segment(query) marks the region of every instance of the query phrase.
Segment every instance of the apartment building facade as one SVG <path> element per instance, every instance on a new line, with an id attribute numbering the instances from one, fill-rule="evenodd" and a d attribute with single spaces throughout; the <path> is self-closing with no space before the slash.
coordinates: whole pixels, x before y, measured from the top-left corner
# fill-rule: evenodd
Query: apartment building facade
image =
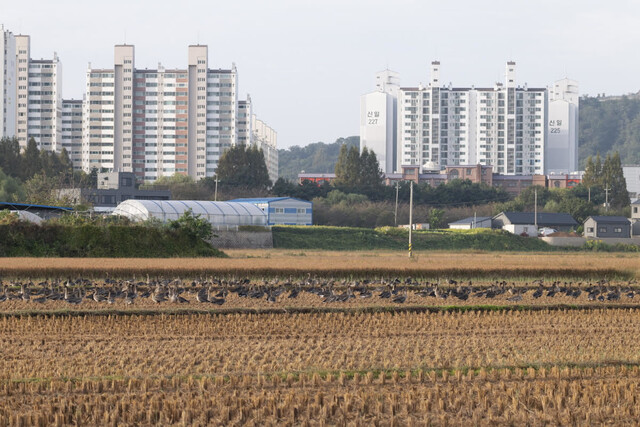
<path id="1" fill-rule="evenodd" d="M 432 62 L 431 82 L 427 86 L 400 88 L 398 103 L 398 171 L 404 166 L 418 166 L 420 170 L 457 165 L 491 165 L 497 173 L 510 175 L 544 174 L 544 153 L 547 94 L 546 88 L 532 88 L 515 86 L 515 62 L 507 62 L 505 83 L 497 83 L 491 88 L 461 88 L 440 85 L 440 62 Z"/>
<path id="2" fill-rule="evenodd" d="M 520 86 L 516 84 L 516 62 L 506 62 L 504 81 L 495 83 L 492 87 L 458 87 L 441 83 L 440 61 L 433 61 L 431 65 L 429 83 L 415 87 L 398 87 L 399 77 L 396 72 L 376 73 L 376 91 L 361 96 L 360 122 L 361 148 L 367 147 L 375 152 L 385 173 L 401 173 L 403 169 L 417 167 L 420 173 L 457 165 L 491 165 L 496 173 L 508 175 L 562 174 L 574 172 L 577 168 L 578 132 L 578 83 L 568 79 L 558 80 L 551 88 Z"/>
<path id="3" fill-rule="evenodd" d="M 135 173 L 139 180 L 150 181 L 176 173 L 187 174 L 196 179 L 214 176 L 219 158 L 223 151 L 236 143 L 237 72 L 235 66 L 230 69 L 208 69 L 208 47 L 201 45 L 189 46 L 187 69 L 165 69 L 160 63 L 157 69 L 135 69 L 135 51 L 133 45 L 116 45 L 115 50 L 115 65 L 113 69 L 88 69 L 84 112 L 82 169 L 88 171 L 94 168 Z"/>
<path id="4" fill-rule="evenodd" d="M 60 146 L 66 150 L 75 170 L 80 170 L 82 167 L 82 148 L 83 126 L 82 117 L 83 119 L 83 101 L 72 99 L 62 99 L 62 112 L 60 136 Z"/>
<path id="5" fill-rule="evenodd" d="M 17 100 L 17 82 L 18 84 L 17 71 L 16 41 L 14 34 L 10 31 L 5 29 L 3 25 L 0 25 L 0 125 L 0 138 L 16 136 Z"/>
<path id="6" fill-rule="evenodd" d="M 392 173 L 396 170 L 397 158 L 397 107 L 399 88 L 399 74 L 390 70 L 386 70 L 376 74 L 375 91 L 361 96 L 360 115 L 360 151 L 366 148 L 375 153 L 383 173 Z"/>
<path id="7" fill-rule="evenodd" d="M 0 137 L 17 137 L 22 148 L 26 147 L 28 140 L 33 136 L 40 149 L 60 152 L 65 147 L 75 168 L 88 172 L 94 168 L 104 171 L 133 172 L 140 181 L 151 181 L 176 173 L 187 174 L 196 180 L 215 175 L 220 156 L 226 149 L 239 142 L 254 141 L 251 100 L 238 104 L 237 87 L 237 70 L 234 64 L 230 69 L 214 69 L 209 67 L 208 48 L 205 44 L 188 46 L 188 62 L 185 68 L 165 69 L 160 63 L 156 69 L 137 69 L 135 62 L 135 46 L 125 44 L 115 46 L 113 68 L 93 68 L 89 63 L 83 100 L 62 99 L 62 65 L 56 53 L 51 60 L 32 60 L 31 55 L 30 36 L 16 35 L 0 27 L 2 47 L 0 61 Z M 271 129 L 259 138 L 271 148 L 276 147 L 275 131 L 263 124 L 262 129 Z M 277 177 L 277 151 L 272 150 L 271 157 L 275 156 L 275 173 Z M 245 134 L 238 136 L 238 127 L 244 129 Z"/>
<path id="8" fill-rule="evenodd" d="M 251 127 L 252 143 L 262 150 L 264 155 L 265 161 L 272 185 L 278 178 L 279 161 L 277 143 L 277 132 L 263 121 L 257 118 L 256 114 L 251 114 Z"/>

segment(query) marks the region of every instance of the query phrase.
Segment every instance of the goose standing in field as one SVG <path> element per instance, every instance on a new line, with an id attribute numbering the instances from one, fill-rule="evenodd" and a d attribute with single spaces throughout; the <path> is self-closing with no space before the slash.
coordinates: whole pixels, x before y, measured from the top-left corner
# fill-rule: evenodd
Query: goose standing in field
<path id="1" fill-rule="evenodd" d="M 403 303 L 406 301 L 407 297 L 407 287 L 404 287 L 404 292 L 401 294 L 395 296 L 392 300 L 392 302 L 397 303 Z"/>

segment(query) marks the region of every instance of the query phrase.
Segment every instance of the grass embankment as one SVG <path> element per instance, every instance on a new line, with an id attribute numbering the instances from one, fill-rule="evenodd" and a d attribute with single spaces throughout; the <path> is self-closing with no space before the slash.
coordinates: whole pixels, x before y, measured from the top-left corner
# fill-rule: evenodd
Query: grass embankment
<path id="1" fill-rule="evenodd" d="M 109 225 L 84 225 L 76 226 L 53 224 L 37 225 L 25 223 L 16 223 L 9 225 L 0 225 L 0 257 L 110 257 L 114 258 L 125 257 L 150 258 L 155 257 L 221 257 L 226 255 L 202 240 L 193 236 L 182 230 L 137 226 Z"/>
<path id="2" fill-rule="evenodd" d="M 389 227 L 373 229 L 345 227 L 315 226 L 311 227 L 285 226 L 273 226 L 273 233 L 274 248 L 289 249 L 362 250 L 378 249 L 397 250 L 408 249 L 408 230 Z M 559 249 L 549 245 L 541 240 L 519 236 L 502 230 L 479 229 L 466 231 L 454 230 L 423 231 L 419 230 L 413 231 L 412 242 L 413 250 L 452 250 L 475 249 L 490 251 L 555 251 Z"/>

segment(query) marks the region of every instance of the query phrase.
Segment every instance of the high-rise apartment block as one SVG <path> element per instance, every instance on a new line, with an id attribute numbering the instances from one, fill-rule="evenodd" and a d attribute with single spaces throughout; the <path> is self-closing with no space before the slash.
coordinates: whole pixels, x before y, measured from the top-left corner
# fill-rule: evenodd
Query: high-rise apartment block
<path id="1" fill-rule="evenodd" d="M 254 144 L 263 151 L 264 157 L 271 182 L 274 183 L 278 178 L 278 169 L 279 165 L 277 143 L 277 132 L 263 121 L 257 118 L 256 114 L 252 114 L 251 118 L 252 134 L 252 144 Z"/>
<path id="2" fill-rule="evenodd" d="M 83 100 L 63 100 L 62 95 L 62 65 L 56 54 L 49 60 L 31 60 L 30 36 L 15 35 L 0 26 L 3 48 L 0 63 L 0 124 L 0 137 L 17 137 L 21 147 L 25 148 L 29 138 L 34 138 L 40 149 L 60 152 L 64 147 L 76 169 L 133 172 L 139 180 L 151 181 L 177 173 L 188 175 L 196 180 L 215 175 L 219 158 L 225 150 L 235 144 L 253 141 L 251 107 L 246 113 L 246 103 L 238 103 L 236 65 L 228 69 L 209 68 L 208 49 L 205 45 L 189 45 L 186 68 L 166 69 L 159 63 L 156 69 L 136 68 L 134 45 L 115 45 L 113 68 L 93 68 L 90 63 L 86 73 L 86 91 Z M 277 177 L 277 150 L 274 150 L 276 170 Z M 238 128 L 246 129 L 244 135 L 238 134 Z M 267 139 L 275 145 L 275 138 Z"/>
<path id="3" fill-rule="evenodd" d="M 579 99 L 578 82 L 566 78 L 556 82 L 549 91 L 548 126 L 548 137 L 545 147 L 545 165 L 547 173 L 560 174 L 571 172 L 578 169 L 578 135 L 579 113 Z"/>
<path id="4" fill-rule="evenodd" d="M 61 139 L 61 147 L 67 151 L 68 155 L 72 162 L 74 169 L 79 170 L 82 168 L 82 159 L 83 115 L 83 100 L 63 99 L 62 102 Z"/>
<path id="5" fill-rule="evenodd" d="M 4 29 L 4 26 L 0 26 L 0 125 L 0 137 L 12 137 L 16 135 L 17 93 L 17 67 L 16 44 L 15 37 L 12 32 Z"/>
<path id="6" fill-rule="evenodd" d="M 278 162 L 277 139 L 277 133 L 263 121 L 257 118 L 256 114 L 253 113 L 253 108 L 250 96 L 247 96 L 247 100 L 238 102 L 237 131 L 238 144 L 254 145 L 258 148 L 262 150 L 269 175 L 269 178 L 273 184 L 278 178 Z"/>
<path id="7" fill-rule="evenodd" d="M 367 148 L 374 152 L 384 173 L 392 173 L 396 170 L 397 160 L 396 148 L 397 144 L 397 101 L 400 88 L 398 73 L 388 70 L 376 74 L 376 91 L 361 96 L 360 119 L 360 150 Z"/>
<path id="8" fill-rule="evenodd" d="M 115 47 L 115 65 L 113 69 L 88 69 L 87 74 L 87 93 L 84 110 L 85 118 L 83 145 L 82 168 L 87 171 L 93 168 L 132 172 L 140 179 L 150 181 L 176 173 L 187 174 L 197 179 L 215 175 L 219 157 L 225 149 L 236 143 L 236 68 L 214 70 L 208 68 L 208 46 L 189 46 L 187 69 L 165 69 L 160 63 L 157 69 L 135 69 L 134 46 L 119 45 Z"/>
<path id="9" fill-rule="evenodd" d="M 492 87 L 456 87 L 440 82 L 440 62 L 433 61 L 429 85 L 414 87 L 400 87 L 396 92 L 395 85 L 377 83 L 378 91 L 361 96 L 361 146 L 374 149 L 384 172 L 401 172 L 404 167 L 418 168 L 420 172 L 458 165 L 491 165 L 496 173 L 507 175 L 529 175 L 551 173 L 567 173 L 575 171 L 577 164 L 577 113 L 578 91 L 577 83 L 569 80 L 558 81 L 553 90 L 516 85 L 516 62 L 507 62 L 504 82 L 498 82 Z M 376 81 L 383 82 L 389 78 L 379 74 Z M 389 129 L 398 129 L 394 135 Z M 389 160 L 396 158 L 390 167 Z"/>
<path id="10" fill-rule="evenodd" d="M 26 35 L 16 35 L 17 69 L 18 82 L 17 89 L 17 117 L 16 134 L 21 147 L 26 147 L 28 140 L 33 138 L 41 150 L 60 152 L 61 148 L 62 86 L 62 65 L 56 53 L 51 60 L 42 59 L 36 60 L 31 58 L 30 36 Z"/>

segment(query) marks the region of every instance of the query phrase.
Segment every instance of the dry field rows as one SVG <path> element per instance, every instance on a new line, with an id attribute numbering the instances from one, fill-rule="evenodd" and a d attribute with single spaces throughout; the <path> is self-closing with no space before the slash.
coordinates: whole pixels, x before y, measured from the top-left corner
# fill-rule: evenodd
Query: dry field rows
<path id="1" fill-rule="evenodd" d="M 170 276 L 210 274 L 267 275 L 304 275 L 308 273 L 340 276 L 359 275 L 378 275 L 467 276 L 471 277 L 502 276 L 577 276 L 602 277 L 616 275 L 640 278 L 640 262 L 637 254 L 613 253 L 517 253 L 416 252 L 411 260 L 404 252 L 384 252 L 374 251 L 352 252 L 271 250 L 228 250 L 230 258 L 194 259 L 107 259 L 5 258 L 0 263 L 0 276 L 41 277 L 54 277 L 58 275 L 103 275 L 108 272 L 115 276 L 142 274 L 160 274 Z"/>
<path id="2" fill-rule="evenodd" d="M 637 421 L 640 411 L 638 392 L 640 357 L 640 309 L 600 309 L 577 311 L 514 311 L 439 313 L 347 313 L 66 316 L 13 316 L 0 319 L 0 425 L 171 425 L 263 425 L 267 424 L 316 425 L 503 424 L 575 424 Z"/>
<path id="3" fill-rule="evenodd" d="M 348 426 L 449 425 L 560 425 L 635 424 L 640 417 L 640 339 L 640 262 L 636 254 L 608 254 L 417 253 L 413 260 L 398 252 L 237 251 L 229 251 L 229 259 L 1 259 L 0 269 L 0 426 L 99 425 L 341 425 Z"/>

